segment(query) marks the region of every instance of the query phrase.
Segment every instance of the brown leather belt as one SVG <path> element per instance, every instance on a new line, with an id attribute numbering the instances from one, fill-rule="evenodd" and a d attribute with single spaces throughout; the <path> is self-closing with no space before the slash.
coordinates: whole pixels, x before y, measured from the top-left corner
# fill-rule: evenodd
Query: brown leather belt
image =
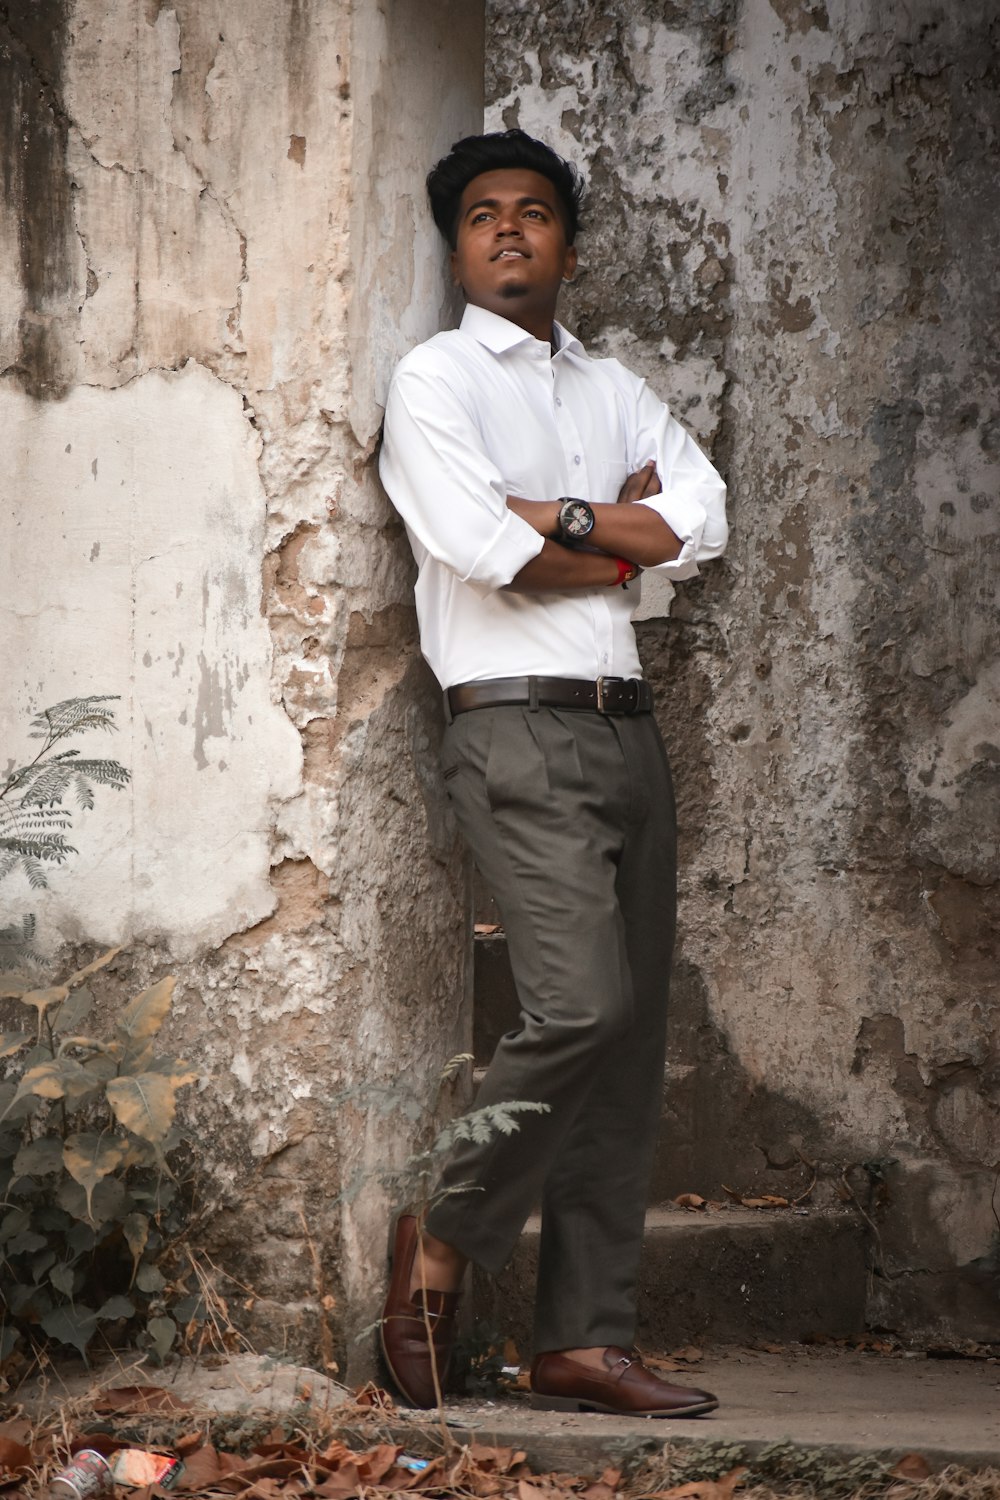
<path id="1" fill-rule="evenodd" d="M 633 714 L 650 712 L 653 706 L 651 689 L 645 680 L 601 676 L 596 681 L 542 677 L 514 677 L 455 685 L 444 692 L 446 712 L 452 716 L 472 710 L 500 706 L 527 706 L 531 709 L 546 707 L 579 710 L 593 710 L 605 714 Z"/>

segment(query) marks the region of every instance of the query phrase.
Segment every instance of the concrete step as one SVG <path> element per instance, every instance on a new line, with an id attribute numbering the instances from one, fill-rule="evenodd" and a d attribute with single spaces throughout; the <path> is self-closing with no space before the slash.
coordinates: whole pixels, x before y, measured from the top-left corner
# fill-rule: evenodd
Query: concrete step
<path id="1" fill-rule="evenodd" d="M 736 1206 L 699 1212 L 657 1207 L 648 1212 L 640 1273 L 638 1306 L 640 1347 L 671 1350 L 690 1343 L 751 1344 L 760 1341 L 785 1343 L 815 1336 L 846 1337 L 864 1330 L 867 1274 L 864 1233 L 855 1216 L 841 1210 L 754 1210 Z M 495 1330 L 514 1339 L 523 1359 L 529 1355 L 540 1221 L 531 1219 L 508 1269 L 495 1280 L 476 1274 L 473 1299 L 475 1316 Z"/>
<path id="2" fill-rule="evenodd" d="M 859 1470 L 859 1461 L 882 1462 L 888 1470 L 905 1455 L 921 1454 L 934 1472 L 954 1464 L 982 1474 L 978 1482 L 955 1474 L 953 1487 L 931 1492 L 993 1500 L 1000 1495 L 1000 1407 L 997 1399 L 998 1363 L 985 1361 L 928 1359 L 916 1350 L 889 1355 L 793 1345 L 774 1353 L 728 1348 L 704 1349 L 703 1358 L 670 1379 L 714 1392 L 721 1407 L 709 1416 L 660 1422 L 608 1415 L 556 1413 L 526 1409 L 523 1398 L 449 1402 L 444 1415 L 458 1443 L 487 1443 L 525 1451 L 536 1475 L 556 1471 L 597 1475 L 609 1464 L 627 1471 L 646 1461 L 657 1464 L 637 1493 L 653 1492 L 700 1477 L 715 1476 L 744 1462 L 751 1465 L 750 1481 L 780 1492 L 811 1493 L 820 1473 L 823 1495 L 856 1495 L 864 1473 L 875 1479 L 876 1469 Z M 398 1412 L 398 1437 L 412 1453 L 421 1430 L 434 1440 L 428 1413 Z M 887 1475 L 864 1493 L 884 1494 L 893 1482 Z M 924 1486 L 904 1490 L 915 1499 Z"/>

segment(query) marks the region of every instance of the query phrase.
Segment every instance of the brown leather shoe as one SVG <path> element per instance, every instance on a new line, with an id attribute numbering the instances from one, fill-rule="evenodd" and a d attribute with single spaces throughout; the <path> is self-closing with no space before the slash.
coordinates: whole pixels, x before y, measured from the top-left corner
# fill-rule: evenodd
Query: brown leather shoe
<path id="1" fill-rule="evenodd" d="M 718 1399 L 705 1391 L 669 1384 L 645 1368 L 640 1356 L 611 1345 L 604 1352 L 604 1371 L 597 1370 L 557 1352 L 543 1353 L 535 1358 L 531 1371 L 531 1406 L 542 1409 L 573 1411 L 590 1411 L 650 1417 L 691 1417 L 711 1412 L 718 1407 Z"/>
<path id="2" fill-rule="evenodd" d="M 445 1387 L 455 1335 L 455 1320 L 460 1294 L 420 1289 L 410 1296 L 413 1267 L 419 1244 L 419 1222 L 413 1214 L 402 1214 L 397 1221 L 392 1256 L 392 1275 L 380 1326 L 381 1345 L 391 1378 L 407 1402 L 419 1408 L 433 1407 L 437 1402 L 431 1361 L 433 1357 L 441 1390 Z M 428 1321 L 432 1338 L 428 1342 Z"/>

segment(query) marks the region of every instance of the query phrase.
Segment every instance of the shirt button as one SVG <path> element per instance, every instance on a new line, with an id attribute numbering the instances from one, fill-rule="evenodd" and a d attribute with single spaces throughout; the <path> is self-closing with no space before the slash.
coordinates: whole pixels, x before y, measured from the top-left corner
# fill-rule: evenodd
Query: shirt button
<path id="1" fill-rule="evenodd" d="M 576 465 L 580 465 L 582 461 L 580 455 L 574 455 L 574 462 Z"/>
<path id="2" fill-rule="evenodd" d="M 560 397 L 556 396 L 555 399 L 555 405 L 561 407 L 562 401 Z"/>

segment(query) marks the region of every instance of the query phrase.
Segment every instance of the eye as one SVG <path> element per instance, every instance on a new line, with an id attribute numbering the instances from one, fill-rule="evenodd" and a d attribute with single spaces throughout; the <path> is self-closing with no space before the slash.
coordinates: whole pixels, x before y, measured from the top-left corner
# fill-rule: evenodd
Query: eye
<path id="1" fill-rule="evenodd" d="M 535 208 L 527 209 L 525 217 L 533 217 L 544 220 L 545 216 L 542 210 Z"/>

